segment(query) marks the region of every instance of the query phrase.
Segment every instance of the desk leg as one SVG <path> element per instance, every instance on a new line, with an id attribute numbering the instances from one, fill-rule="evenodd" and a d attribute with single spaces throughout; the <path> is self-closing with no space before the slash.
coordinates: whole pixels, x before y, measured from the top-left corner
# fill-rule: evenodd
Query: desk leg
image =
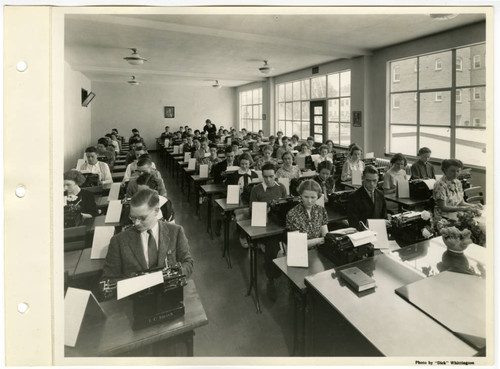
<path id="1" fill-rule="evenodd" d="M 190 182 L 191 184 L 190 177 L 190 176 L 187 172 L 186 174 L 187 190 L 187 200 L 189 204 L 190 202 L 190 191 L 191 193 L 190 186 Z"/>
<path id="2" fill-rule="evenodd" d="M 212 195 L 210 194 L 211 195 L 207 195 L 207 231 L 210 235 L 212 241 L 213 240 L 212 223 L 211 224 L 212 218 Z"/>
<path id="3" fill-rule="evenodd" d="M 250 247 L 250 283 L 248 291 L 247 296 L 251 294 L 252 288 L 254 289 L 255 295 L 255 302 L 257 310 L 256 313 L 262 313 L 260 305 L 259 295 L 258 291 L 257 270 L 257 242 L 255 246 L 249 238 L 248 240 Z"/>
<path id="4" fill-rule="evenodd" d="M 223 252 L 222 257 L 226 257 L 226 260 L 229 268 L 232 268 L 229 246 L 229 239 L 230 225 L 232 214 L 231 212 L 224 212 L 224 237 Z"/>
<path id="5" fill-rule="evenodd" d="M 194 185 L 194 189 L 196 194 L 196 215 L 198 215 L 198 218 L 201 219 L 200 216 L 200 195 L 199 191 L 200 191 L 199 187 L 195 181 Z"/>
<path id="6" fill-rule="evenodd" d="M 194 336 L 195 332 L 193 331 L 189 331 L 191 332 L 187 332 L 186 341 L 187 356 L 189 357 L 193 357 L 194 355 Z"/>
<path id="7" fill-rule="evenodd" d="M 184 193 L 184 182 L 185 172 L 182 166 L 179 166 L 179 170 L 181 178 L 181 193 Z"/>

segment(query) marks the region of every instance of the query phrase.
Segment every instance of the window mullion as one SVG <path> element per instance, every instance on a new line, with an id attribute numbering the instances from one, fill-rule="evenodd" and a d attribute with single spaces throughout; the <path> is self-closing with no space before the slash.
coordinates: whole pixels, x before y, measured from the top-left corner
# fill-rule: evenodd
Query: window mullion
<path id="1" fill-rule="evenodd" d="M 450 123 L 450 158 L 455 158 L 456 154 L 455 142 L 456 140 L 456 49 L 452 49 L 452 56 L 451 54 L 452 61 L 451 66 L 452 64 L 452 79 L 450 103 L 451 104 Z"/>

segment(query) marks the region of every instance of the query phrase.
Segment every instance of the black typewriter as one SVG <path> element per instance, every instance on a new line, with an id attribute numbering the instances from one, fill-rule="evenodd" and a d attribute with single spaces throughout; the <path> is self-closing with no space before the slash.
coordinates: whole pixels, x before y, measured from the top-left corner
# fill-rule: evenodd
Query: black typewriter
<path id="1" fill-rule="evenodd" d="M 99 176 L 98 174 L 90 173 L 83 173 L 81 174 L 85 177 L 85 181 L 80 187 L 84 188 L 89 187 L 95 187 L 99 185 Z"/>
<path id="2" fill-rule="evenodd" d="M 347 210 L 347 206 L 348 200 L 350 194 L 356 190 L 353 189 L 349 189 L 351 190 L 337 191 L 332 193 L 328 195 L 328 201 L 326 205 L 334 209 L 345 212 Z"/>
<path id="3" fill-rule="evenodd" d="M 390 230 L 392 238 L 396 240 L 400 246 L 406 246 L 427 239 L 422 233 L 422 230 L 427 227 L 430 228 L 430 217 L 427 221 L 422 218 L 422 212 L 409 211 L 404 213 L 396 214 L 391 217 L 391 230 Z"/>
<path id="4" fill-rule="evenodd" d="M 301 202 L 300 197 L 288 197 L 283 199 L 273 200 L 269 203 L 270 207 L 270 211 L 269 215 L 271 219 L 281 226 L 286 226 L 286 216 L 289 210 L 290 210 Z"/>
<path id="5" fill-rule="evenodd" d="M 184 315 L 185 311 L 183 299 L 183 287 L 187 284 L 186 277 L 182 272 L 181 264 L 178 263 L 162 269 L 151 270 L 147 272 L 139 272 L 130 277 L 139 276 L 161 270 L 163 274 L 163 283 L 149 288 L 129 296 L 133 302 L 133 321 L 132 330 L 140 329 L 167 321 L 172 320 Z M 100 282 L 99 288 L 102 300 L 108 300 L 116 298 L 117 292 L 117 281 L 106 280 Z"/>
<path id="6" fill-rule="evenodd" d="M 425 183 L 421 180 L 416 179 L 418 180 L 410 180 L 409 183 L 409 187 L 410 197 L 416 199 L 423 200 L 428 199 L 433 196 L 432 195 L 432 190 L 430 190 L 426 183 Z"/>
<path id="7" fill-rule="evenodd" d="M 83 224 L 83 218 L 81 214 L 81 209 L 79 206 L 71 205 L 67 205 L 65 206 L 64 207 L 64 228 L 76 227 L 79 226 Z"/>
<path id="8" fill-rule="evenodd" d="M 318 246 L 318 251 L 320 252 L 337 266 L 339 266 L 347 264 L 374 256 L 374 246 L 372 243 L 368 243 L 355 247 L 348 236 L 348 234 L 356 233 L 358 231 L 354 228 L 347 228 L 331 232 L 326 234 L 324 243 Z"/>

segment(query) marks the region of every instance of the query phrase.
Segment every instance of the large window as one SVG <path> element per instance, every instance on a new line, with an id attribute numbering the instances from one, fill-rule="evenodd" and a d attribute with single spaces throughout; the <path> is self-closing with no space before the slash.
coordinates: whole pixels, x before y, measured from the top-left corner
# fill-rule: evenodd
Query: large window
<path id="1" fill-rule="evenodd" d="M 418 148 L 426 146 L 432 150 L 432 157 L 440 159 L 457 158 L 471 165 L 486 166 L 486 107 L 485 94 L 486 80 L 485 57 L 485 43 L 456 49 L 389 62 L 391 77 L 390 81 L 389 118 L 389 146 L 392 153 L 400 152 L 407 155 L 416 155 Z"/>
<path id="2" fill-rule="evenodd" d="M 241 92 L 240 93 L 240 130 L 244 128 L 251 132 L 257 132 L 262 129 L 262 88 L 257 88 L 257 89 Z"/>
<path id="3" fill-rule="evenodd" d="M 338 145 L 350 145 L 351 101 L 351 75 L 350 70 L 275 85 L 277 102 L 275 131 L 282 131 L 287 137 L 296 134 L 303 140 L 311 135 L 310 116 L 310 101 L 327 100 L 326 106 L 328 119 L 325 127 L 323 127 L 324 137 L 331 140 Z"/>

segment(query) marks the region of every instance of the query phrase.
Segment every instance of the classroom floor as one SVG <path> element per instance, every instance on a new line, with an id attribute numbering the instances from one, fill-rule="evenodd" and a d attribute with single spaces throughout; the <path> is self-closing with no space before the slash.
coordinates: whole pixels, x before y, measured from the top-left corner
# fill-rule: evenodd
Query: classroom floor
<path id="1" fill-rule="evenodd" d="M 208 318 L 208 325 L 196 329 L 194 340 L 194 356 L 290 356 L 293 348 L 293 317 L 294 311 L 293 298 L 289 289 L 288 282 L 283 275 L 275 281 L 278 293 L 276 302 L 270 301 L 266 294 L 266 279 L 263 267 L 264 254 L 258 253 L 258 281 L 262 314 L 257 314 L 253 296 L 246 296 L 249 282 L 249 250 L 241 248 L 236 232 L 236 223 L 232 223 L 230 234 L 230 246 L 232 265 L 231 270 L 222 255 L 223 238 L 215 235 L 212 241 L 206 230 L 206 203 L 200 208 L 201 220 L 195 214 L 194 192 L 191 196 L 191 204 L 187 202 L 186 193 L 182 194 L 180 187 L 161 163 L 158 154 L 152 153 L 153 160 L 157 165 L 165 182 L 168 198 L 172 201 L 176 216 L 176 223 L 184 227 L 191 249 L 192 256 L 195 260 L 193 278 Z"/>

